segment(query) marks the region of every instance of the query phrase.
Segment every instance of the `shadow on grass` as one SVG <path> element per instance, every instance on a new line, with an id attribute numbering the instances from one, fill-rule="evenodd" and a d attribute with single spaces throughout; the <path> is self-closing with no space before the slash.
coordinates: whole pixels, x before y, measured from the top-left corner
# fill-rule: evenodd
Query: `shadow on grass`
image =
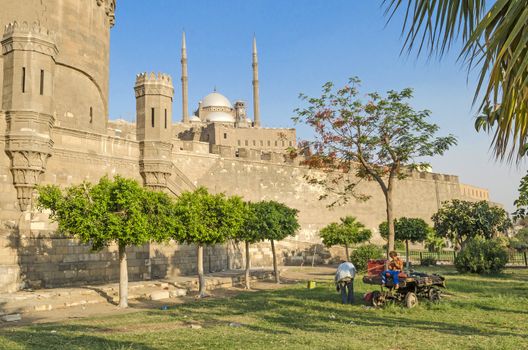
<path id="1" fill-rule="evenodd" d="M 318 333 L 328 333 L 339 332 L 342 324 L 347 323 L 369 327 L 395 328 L 403 325 L 407 328 L 419 331 L 434 331 L 458 336 L 471 335 L 483 335 L 487 337 L 502 336 L 509 336 L 520 337 L 518 333 L 496 330 L 487 330 L 484 335 L 481 328 L 450 321 L 446 322 L 433 320 L 413 319 L 404 315 L 394 315 L 385 313 L 381 311 L 365 312 L 357 307 L 362 297 L 361 293 L 355 292 L 356 306 L 341 305 L 336 297 L 336 303 L 329 302 L 329 287 L 312 290 L 298 288 L 254 293 L 247 293 L 228 300 L 205 300 L 197 303 L 180 305 L 171 310 L 171 317 L 179 318 L 183 315 L 191 315 L 196 321 L 206 323 L 215 322 L 221 324 L 228 324 L 229 320 L 241 316 L 258 320 L 258 322 L 250 322 L 246 327 L 251 330 L 271 334 L 290 334 L 296 330 Z M 149 311 L 147 315 L 159 317 L 159 311 Z"/>
<path id="2" fill-rule="evenodd" d="M 18 346 L 23 349 L 35 350 L 40 349 L 52 350 L 73 349 L 118 349 L 151 350 L 156 349 L 149 345 L 132 341 L 108 339 L 108 332 L 113 331 L 107 328 L 84 325 L 70 325 L 51 324 L 47 325 L 37 325 L 29 327 L 19 327 L 0 331 L 0 346 L 3 344 L 1 340 L 7 340 L 9 345 L 6 349 Z"/>

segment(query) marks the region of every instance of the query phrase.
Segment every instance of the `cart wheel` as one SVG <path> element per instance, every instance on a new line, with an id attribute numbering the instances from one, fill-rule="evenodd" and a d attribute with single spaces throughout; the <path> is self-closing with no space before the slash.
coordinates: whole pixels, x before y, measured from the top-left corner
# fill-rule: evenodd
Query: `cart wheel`
<path id="1" fill-rule="evenodd" d="M 435 288 L 431 288 L 428 292 L 428 299 L 432 302 L 436 302 L 441 300 L 441 290 Z"/>
<path id="2" fill-rule="evenodd" d="M 404 300 L 405 305 L 407 308 L 411 308 L 415 307 L 418 303 L 418 299 L 415 293 L 411 292 L 410 292 L 406 294 Z"/>
<path id="3" fill-rule="evenodd" d="M 373 291 L 372 294 L 371 305 L 374 307 L 379 307 L 383 305 L 384 303 L 384 299 L 382 295 L 379 291 Z"/>

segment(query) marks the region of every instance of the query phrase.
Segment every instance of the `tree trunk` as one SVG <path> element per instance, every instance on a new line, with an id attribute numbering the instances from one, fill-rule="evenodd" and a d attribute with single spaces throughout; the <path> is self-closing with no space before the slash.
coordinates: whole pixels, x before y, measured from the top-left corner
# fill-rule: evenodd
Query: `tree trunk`
<path id="1" fill-rule="evenodd" d="M 273 240 L 269 240 L 271 241 L 272 252 L 273 258 L 273 265 L 275 278 L 275 282 L 278 284 L 280 284 L 280 278 L 278 270 L 277 260 L 274 242 Z"/>
<path id="2" fill-rule="evenodd" d="M 250 261 L 250 244 L 247 240 L 245 243 L 245 252 L 246 256 L 245 269 L 245 289 L 249 290 L 251 289 L 250 282 L 250 266 L 251 268 Z"/>
<path id="3" fill-rule="evenodd" d="M 204 275 L 203 253 L 203 246 L 201 245 L 197 245 L 197 268 L 199 283 L 199 297 L 201 298 L 206 296 L 205 276 Z"/>
<path id="4" fill-rule="evenodd" d="M 409 254 L 409 242 L 408 240 L 404 241 L 406 242 L 406 267 L 408 271 L 410 267 Z"/>
<path id="5" fill-rule="evenodd" d="M 386 193 L 385 191 L 386 207 L 387 220 L 389 231 L 388 241 L 387 248 L 387 259 L 389 259 L 389 252 L 394 250 L 395 244 L 395 231 L 393 214 L 392 191 L 392 189 L 389 189 Z"/>
<path id="6" fill-rule="evenodd" d="M 127 264 L 126 245 L 119 243 L 119 253 L 120 269 L 119 292 L 119 307 L 124 308 L 128 308 L 128 273 Z"/>
<path id="7" fill-rule="evenodd" d="M 350 260 L 349 249 L 348 244 L 345 244 L 345 248 L 346 256 L 345 260 L 348 261 Z"/>

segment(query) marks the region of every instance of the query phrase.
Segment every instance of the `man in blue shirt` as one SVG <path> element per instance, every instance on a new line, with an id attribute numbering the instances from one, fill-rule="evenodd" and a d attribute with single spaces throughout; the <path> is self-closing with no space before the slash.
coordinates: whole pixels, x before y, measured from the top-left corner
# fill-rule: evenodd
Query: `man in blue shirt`
<path id="1" fill-rule="evenodd" d="M 356 270 L 355 266 L 351 263 L 343 260 L 337 269 L 335 277 L 336 289 L 341 292 L 342 302 L 344 304 L 353 304 L 354 300 L 353 281 L 356 274 Z"/>

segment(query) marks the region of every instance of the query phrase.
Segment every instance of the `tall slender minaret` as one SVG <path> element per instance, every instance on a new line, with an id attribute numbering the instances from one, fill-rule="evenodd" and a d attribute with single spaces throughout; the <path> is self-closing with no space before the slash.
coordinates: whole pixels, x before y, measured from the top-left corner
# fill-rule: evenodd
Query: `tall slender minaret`
<path id="1" fill-rule="evenodd" d="M 182 39 L 182 52 L 181 57 L 182 71 L 182 75 L 181 79 L 182 83 L 182 109 L 183 123 L 189 123 L 188 102 L 188 81 L 187 60 L 186 39 L 185 32 L 183 32 Z"/>
<path id="2" fill-rule="evenodd" d="M 260 118 L 259 95 L 259 89 L 258 66 L 258 58 L 257 49 L 256 36 L 253 39 L 253 60 L 252 64 L 253 70 L 253 96 L 254 118 L 254 127 L 260 127 Z"/>

